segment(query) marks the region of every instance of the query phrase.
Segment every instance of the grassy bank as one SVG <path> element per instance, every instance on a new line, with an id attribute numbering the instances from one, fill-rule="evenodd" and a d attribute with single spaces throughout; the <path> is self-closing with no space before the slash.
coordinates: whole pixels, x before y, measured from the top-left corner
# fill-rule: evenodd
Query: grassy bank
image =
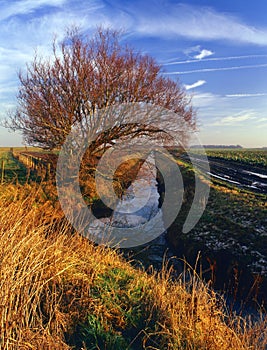
<path id="1" fill-rule="evenodd" d="M 214 292 L 208 289 L 191 270 L 191 278 L 181 278 L 175 282 L 170 279 L 166 269 L 159 274 L 153 273 L 148 275 L 145 271 L 136 270 L 115 251 L 101 246 L 97 247 L 84 238 L 73 232 L 64 219 L 57 202 L 48 199 L 48 191 L 51 198 L 51 189 L 28 185 L 22 186 L 7 185 L 0 187 L 0 229 L 1 239 L 0 254 L 1 258 L 0 273 L 0 303 L 1 307 L 0 330 L 1 349 L 124 349 L 264 349 L 266 344 L 266 325 L 263 321 L 253 326 L 241 318 L 228 316 Z"/>
<path id="2" fill-rule="evenodd" d="M 195 174 L 192 166 L 178 159 L 179 166 L 185 182 L 185 192 L 183 205 L 175 221 L 168 230 L 168 239 L 175 253 L 179 256 L 185 256 L 188 261 L 193 264 L 199 251 L 201 251 L 203 276 L 212 283 L 215 288 L 229 294 L 234 302 L 237 298 L 241 304 L 239 309 L 243 309 L 248 305 L 253 304 L 255 308 L 261 307 L 266 310 L 266 292 L 267 288 L 266 275 L 266 245 L 267 241 L 266 230 L 266 196 L 238 189 L 217 180 L 211 183 L 208 201 L 204 212 L 198 223 L 190 232 L 183 234 L 182 227 L 189 212 L 194 195 L 194 180 Z"/>

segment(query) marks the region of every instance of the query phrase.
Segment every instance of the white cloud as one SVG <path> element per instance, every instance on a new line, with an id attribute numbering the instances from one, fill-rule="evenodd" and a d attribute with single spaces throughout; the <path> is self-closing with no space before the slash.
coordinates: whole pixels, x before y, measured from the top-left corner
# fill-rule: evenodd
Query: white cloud
<path id="1" fill-rule="evenodd" d="M 205 84 L 207 82 L 204 80 L 198 80 L 198 81 L 190 85 L 186 85 L 186 83 L 184 86 L 186 90 L 189 90 L 194 88 L 199 87 Z"/>
<path id="2" fill-rule="evenodd" d="M 251 120 L 256 118 L 253 113 L 245 112 L 243 113 L 235 115 L 224 117 L 210 124 L 210 125 L 217 126 L 232 126 L 236 125 L 241 124 L 246 121 Z"/>
<path id="3" fill-rule="evenodd" d="M 15 95 L 17 91 L 17 86 L 11 83 L 7 84 L 8 83 L 3 84 L 0 84 L 0 102 L 5 101 L 7 99 L 7 95 L 9 100 L 10 99 L 9 96 L 12 95 L 10 94 Z"/>
<path id="4" fill-rule="evenodd" d="M 100 23 L 107 23 L 107 19 L 106 15 L 100 12 L 103 6 L 102 0 L 90 1 L 90 3 L 83 1 L 75 2 L 64 0 L 26 0 L 22 1 L 2 1 L 6 4 L 1 3 L 0 20 L 0 85 L 1 101 L 5 101 L 9 99 L 13 100 L 18 86 L 18 81 L 17 74 L 20 69 L 24 69 L 26 63 L 32 61 L 36 50 L 39 55 L 46 57 L 51 54 L 52 47 L 51 43 L 55 36 L 60 41 L 65 34 L 68 27 L 78 25 L 83 30 L 94 28 Z M 47 11 L 46 5 L 59 7 L 52 11 Z M 1 109 L 4 114 L 8 106 L 2 104 Z M 28 15 L 27 20 L 19 15 Z M 38 12 L 33 12 L 38 9 Z"/>
<path id="5" fill-rule="evenodd" d="M 267 28 L 259 28 L 247 24 L 237 17 L 229 14 L 216 11 L 210 7 L 193 6 L 185 4 L 169 4 L 164 7 L 158 6 L 149 12 L 139 13 L 136 19 L 136 31 L 140 33 L 167 37 L 171 35 L 175 36 L 179 35 L 188 38 L 206 40 L 226 40 L 243 43 L 248 43 L 267 46 Z"/>
<path id="6" fill-rule="evenodd" d="M 212 72 L 217 71 L 221 71 L 238 70 L 243 69 L 262 68 L 267 67 L 267 63 L 265 64 L 247 65 L 234 66 L 228 67 L 209 68 L 196 69 L 192 70 L 178 71 L 170 72 L 166 72 L 163 74 L 170 75 L 178 75 L 195 73 Z"/>
<path id="7" fill-rule="evenodd" d="M 192 58 L 192 57 L 196 59 L 194 60 L 182 61 L 185 63 L 193 61 L 193 62 L 197 62 L 205 58 L 206 57 L 213 55 L 214 53 L 213 51 L 206 49 L 201 49 L 201 46 L 199 45 L 195 45 L 197 46 L 190 47 L 184 50 L 183 49 L 184 54 Z M 170 64 L 174 64 L 176 63 L 172 63 Z M 195 55 L 192 55 L 193 54 Z"/>
<path id="8" fill-rule="evenodd" d="M 210 56 L 214 54 L 215 53 L 209 50 L 203 49 L 199 54 L 194 56 L 195 59 L 200 60 L 201 60 L 206 57 Z"/>
<path id="9" fill-rule="evenodd" d="M 263 117 L 261 118 L 257 118 L 257 123 L 267 122 L 267 117 Z"/>
<path id="10" fill-rule="evenodd" d="M 267 46 L 267 28 L 254 27 L 229 14 L 216 11 L 209 7 L 193 6 L 182 4 L 168 0 L 164 1 L 152 0 L 147 2 L 140 0 L 123 2 L 120 6 L 115 3 L 101 0 L 0 0 L 1 5 L 0 16 L 0 79 L 1 117 L 4 116 L 6 110 L 13 107 L 13 100 L 15 103 L 15 91 L 18 85 L 16 74 L 19 69 L 24 67 L 26 62 L 31 61 L 36 47 L 41 55 L 48 55 L 51 51 L 51 42 L 55 34 L 59 40 L 63 37 L 66 28 L 72 25 L 78 25 L 83 31 L 90 31 L 100 24 L 114 28 L 123 28 L 127 35 L 154 35 L 160 38 L 176 38 L 182 37 L 195 40 L 227 40 L 236 43 L 246 43 Z M 254 108 L 256 102 L 252 99 L 244 99 L 240 97 L 264 96 L 259 94 L 230 94 L 226 96 L 209 93 L 201 94 L 194 93 L 192 100 L 195 107 L 199 108 L 198 114 L 205 122 L 220 121 L 226 125 L 234 122 L 229 116 L 235 117 L 235 123 L 239 124 L 249 110 Z M 206 47 L 196 46 L 189 49 L 191 59 L 179 63 L 211 61 L 219 61 L 267 56 L 267 55 L 254 55 L 227 57 L 209 57 L 214 53 Z M 267 65 L 241 66 L 225 68 L 210 68 L 191 71 L 196 72 L 266 67 Z M 205 84 L 204 80 L 197 81 L 184 87 L 189 90 Z M 263 116 L 267 106 L 257 102 L 257 108 L 261 108 L 259 115 Z M 240 110 L 244 111 L 243 116 L 235 114 Z M 177 74 L 189 74 L 190 70 L 186 72 L 177 72 Z"/>
<path id="11" fill-rule="evenodd" d="M 195 46 L 187 48 L 184 50 L 183 51 L 185 55 L 189 56 L 193 53 L 196 52 L 200 53 L 201 51 L 201 46 L 199 45 L 195 45 Z"/>
<path id="12" fill-rule="evenodd" d="M 192 101 L 194 106 L 198 108 L 200 108 L 212 106 L 216 105 L 217 106 L 221 103 L 222 103 L 224 99 L 223 96 L 214 94 L 209 92 L 205 92 L 207 93 L 197 93 L 193 95 L 193 99 Z"/>
<path id="13" fill-rule="evenodd" d="M 226 114 L 230 115 L 239 116 L 241 111 L 242 111 L 241 115 L 250 115 L 251 117 L 255 115 L 259 118 L 263 117 L 266 113 L 267 107 L 267 103 L 266 99 L 260 99 L 256 106 L 254 100 L 254 99 L 247 98 L 243 99 L 238 96 L 231 95 L 226 95 L 216 94 L 209 92 L 201 93 L 195 92 L 192 97 L 192 102 L 194 106 L 198 109 L 198 114 L 206 119 L 224 118 Z"/>
<path id="14" fill-rule="evenodd" d="M 242 93 L 240 94 L 230 94 L 224 95 L 227 97 L 256 97 L 267 96 L 267 93 Z"/>
<path id="15" fill-rule="evenodd" d="M 35 10 L 42 7 L 43 6 L 60 6 L 64 5 L 65 2 L 66 4 L 66 0 L 25 0 L 21 1 L 4 1 L 5 5 L 2 5 L 2 8 L 0 16 L 0 20 L 3 20 L 13 16 L 30 13 Z"/>
<path id="16" fill-rule="evenodd" d="M 256 105 L 255 102 L 252 98 L 229 97 L 225 95 L 215 94 L 210 92 L 200 93 L 196 91 L 192 97 L 192 102 L 197 111 L 200 134 L 203 144 L 236 144 L 238 143 L 246 147 L 266 146 L 267 119 L 265 120 L 266 116 L 267 104 L 266 99 L 262 98 L 258 100 Z M 217 132 L 221 132 L 221 137 L 218 137 Z"/>

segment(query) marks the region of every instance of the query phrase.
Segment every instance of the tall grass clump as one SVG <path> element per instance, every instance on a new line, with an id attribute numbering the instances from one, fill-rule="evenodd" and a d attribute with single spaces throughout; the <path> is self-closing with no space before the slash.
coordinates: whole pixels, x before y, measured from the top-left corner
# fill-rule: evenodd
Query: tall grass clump
<path id="1" fill-rule="evenodd" d="M 163 267 L 162 272 L 149 274 L 131 266 L 117 251 L 104 247 L 95 245 L 74 231 L 64 219 L 57 202 L 49 200 L 45 190 L 40 186 L 17 186 L 9 185 L 0 189 L 0 348 L 4 350 L 9 349 L 97 349 L 105 350 L 146 349 L 264 349 L 266 344 L 266 324 L 263 320 L 253 324 L 239 317 L 228 317 L 223 308 L 219 305 L 217 296 L 204 285 L 195 273 L 191 272 L 190 278 L 171 279 L 169 271 Z"/>

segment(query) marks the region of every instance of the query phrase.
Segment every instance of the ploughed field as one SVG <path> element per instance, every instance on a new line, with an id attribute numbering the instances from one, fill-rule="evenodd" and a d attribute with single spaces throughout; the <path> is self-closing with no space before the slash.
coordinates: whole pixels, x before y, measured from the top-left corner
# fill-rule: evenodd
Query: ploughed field
<path id="1" fill-rule="evenodd" d="M 193 150 L 190 155 L 186 154 L 181 155 L 181 158 L 187 161 L 193 160 L 199 169 L 205 171 L 207 167 L 202 163 L 208 161 L 210 169 L 208 173 L 213 181 L 218 183 L 221 181 L 226 185 L 234 186 L 241 189 L 263 194 L 267 194 L 267 150 L 223 150 L 206 150 L 207 158 L 203 156 L 199 151 Z"/>

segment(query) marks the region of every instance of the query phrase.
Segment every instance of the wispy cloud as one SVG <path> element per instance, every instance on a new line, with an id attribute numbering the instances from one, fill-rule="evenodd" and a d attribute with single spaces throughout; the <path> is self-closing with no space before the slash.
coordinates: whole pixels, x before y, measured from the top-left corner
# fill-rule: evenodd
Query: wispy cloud
<path id="1" fill-rule="evenodd" d="M 197 69 L 193 70 L 181 71 L 168 72 L 164 72 L 164 74 L 169 75 L 178 75 L 195 73 L 210 72 L 219 71 L 223 71 L 236 70 L 243 69 L 262 68 L 267 67 L 267 62 L 266 64 L 248 65 L 235 66 L 227 67 L 208 68 Z"/>
<path id="2" fill-rule="evenodd" d="M 190 85 L 185 84 L 184 86 L 186 90 L 195 89 L 193 88 L 199 87 L 205 84 L 207 82 L 204 80 L 198 80 L 198 81 Z"/>
<path id="3" fill-rule="evenodd" d="M 247 24 L 239 18 L 227 13 L 219 12 L 210 7 L 193 6 L 185 4 L 172 4 L 168 1 L 165 6 L 159 6 L 155 1 L 151 1 L 155 3 L 155 7 L 150 5 L 150 11 L 146 11 L 138 14 L 136 18 L 136 31 L 144 34 L 162 36 L 178 35 L 186 38 L 204 40 L 227 40 L 242 43 L 248 43 L 267 46 L 267 28 L 259 28 Z"/>
<path id="4" fill-rule="evenodd" d="M 261 117 L 263 118 L 258 118 L 257 120 L 257 124 L 258 123 L 266 122 L 267 124 L 267 117 Z"/>
<path id="5" fill-rule="evenodd" d="M 0 20 L 3 20 L 17 15 L 26 14 L 30 13 L 37 9 L 42 7 L 43 6 L 61 6 L 68 1 L 64 0 L 41 0 L 35 1 L 37 0 L 11 1 L 13 2 L 4 0 L 2 5 L 2 9 L 0 13 Z"/>
<path id="6" fill-rule="evenodd" d="M 232 126 L 239 125 L 245 122 L 246 121 L 251 120 L 256 118 L 254 114 L 255 113 L 244 112 L 243 113 L 239 113 L 236 115 L 232 115 L 224 117 L 208 125 L 211 126 Z"/>
<path id="7" fill-rule="evenodd" d="M 46 56 L 50 55 L 52 47 L 51 43 L 55 35 L 60 41 L 65 34 L 68 27 L 75 25 L 79 26 L 83 31 L 94 29 L 98 24 L 102 23 L 108 26 L 110 23 L 107 14 L 102 12 L 103 6 L 102 0 L 83 1 L 75 2 L 68 0 L 34 0 L 14 1 L 2 0 L 0 6 L 0 81 L 1 101 L 5 100 L 9 98 L 14 99 L 12 92 L 16 90 L 18 85 L 17 72 L 25 67 L 25 64 L 33 59 L 36 49 L 39 55 Z M 8 104 L 1 105 L 2 110 L 7 108 Z"/>
<path id="8" fill-rule="evenodd" d="M 204 92 L 206 93 L 198 93 L 194 94 L 193 99 L 193 103 L 197 108 L 213 106 L 214 105 L 220 105 L 223 103 L 224 103 L 225 98 L 223 96 L 209 92 Z"/>

